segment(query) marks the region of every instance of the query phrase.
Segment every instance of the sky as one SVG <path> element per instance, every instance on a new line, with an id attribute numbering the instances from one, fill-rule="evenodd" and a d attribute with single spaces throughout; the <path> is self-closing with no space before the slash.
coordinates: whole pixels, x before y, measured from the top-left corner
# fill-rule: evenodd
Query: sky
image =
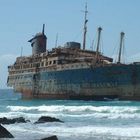
<path id="1" fill-rule="evenodd" d="M 17 57 L 21 55 L 21 48 L 23 48 L 22 55 L 26 56 L 31 55 L 32 51 L 28 40 L 32 38 L 37 32 L 41 32 L 43 22 L 45 25 L 45 32 L 47 36 L 48 40 L 47 47 L 49 50 L 55 46 L 56 34 L 58 34 L 58 45 L 63 46 L 66 42 L 71 41 L 76 41 L 82 43 L 82 33 L 83 29 L 84 13 L 82 12 L 84 9 L 86 1 L 88 5 L 88 24 L 87 40 L 86 49 L 92 49 L 92 42 L 96 43 L 97 35 L 97 29 L 100 25 L 103 29 L 101 37 L 101 50 L 103 54 L 111 57 L 115 57 L 118 52 L 120 36 L 120 32 L 125 32 L 125 45 L 124 54 L 125 62 L 128 63 L 135 61 L 140 61 L 140 22 L 140 0 L 23 0 L 0 0 L 0 88 L 7 88 L 6 84 L 7 80 L 8 72 L 7 66 L 12 65 L 15 61 Z"/>

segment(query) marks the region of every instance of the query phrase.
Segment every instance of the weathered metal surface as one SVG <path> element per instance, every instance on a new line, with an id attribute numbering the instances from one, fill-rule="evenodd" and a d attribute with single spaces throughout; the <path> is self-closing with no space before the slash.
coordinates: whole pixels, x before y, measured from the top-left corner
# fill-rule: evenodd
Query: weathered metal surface
<path id="1" fill-rule="evenodd" d="M 84 50 L 80 49 L 80 43 L 75 42 L 66 44 L 67 46 L 56 48 L 46 52 L 46 37 L 44 34 L 44 28 L 42 33 L 38 34 L 33 38 L 29 41 L 32 43 L 33 51 L 33 55 L 26 57 L 18 57 L 13 65 L 9 66 L 8 69 L 9 74 L 7 81 L 8 86 L 13 87 L 17 91 L 22 93 L 23 98 L 27 98 L 58 99 L 74 99 L 97 100 L 102 100 L 105 98 L 118 98 L 122 100 L 140 100 L 140 64 L 136 63 L 127 65 L 119 63 L 118 64 L 112 63 L 113 59 L 103 55 L 99 52 Z M 98 54 L 98 63 L 97 60 L 97 52 Z"/>
<path id="2" fill-rule="evenodd" d="M 46 44 L 47 38 L 44 33 L 44 24 L 43 27 L 42 33 L 37 33 L 33 38 L 28 41 L 29 42 L 31 43 L 32 49 L 32 55 L 36 55 L 37 54 L 46 52 Z"/>
<path id="3" fill-rule="evenodd" d="M 29 98 L 34 97 L 32 98 L 65 99 L 92 99 L 94 100 L 106 98 L 115 98 L 117 97 L 121 99 L 127 99 L 131 98 L 136 100 L 134 96 L 139 97 L 140 93 L 139 94 L 140 88 L 140 65 L 116 65 L 112 66 L 108 66 L 93 68 L 95 69 L 89 68 L 76 69 L 62 70 L 64 69 L 53 71 L 46 71 L 38 72 L 38 70 L 37 69 L 36 73 L 30 73 L 30 75 L 28 74 L 25 78 L 25 73 L 23 79 L 18 79 L 12 83 L 16 85 L 21 82 L 20 88 L 18 89 L 18 86 L 15 86 L 15 90 L 17 87 L 18 91 L 19 91 L 23 93 L 23 97 Z"/>

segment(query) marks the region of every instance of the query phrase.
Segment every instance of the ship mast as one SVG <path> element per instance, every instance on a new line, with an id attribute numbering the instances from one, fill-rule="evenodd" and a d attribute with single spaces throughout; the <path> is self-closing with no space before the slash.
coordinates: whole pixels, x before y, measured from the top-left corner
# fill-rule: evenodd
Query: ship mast
<path id="1" fill-rule="evenodd" d="M 98 62 L 99 56 L 99 50 L 100 44 L 101 34 L 102 28 L 100 26 L 98 29 L 98 38 L 97 42 L 96 55 L 96 62 Z"/>
<path id="2" fill-rule="evenodd" d="M 87 16 L 87 12 L 88 14 L 87 7 L 87 2 L 85 6 L 85 12 L 84 10 L 85 15 L 84 22 L 84 26 L 83 39 L 83 50 L 85 50 L 86 44 L 86 40 L 87 26 L 87 21 L 88 23 Z"/>
<path id="3" fill-rule="evenodd" d="M 58 37 L 58 32 L 56 35 L 55 45 L 55 49 L 57 47 Z"/>
<path id="4" fill-rule="evenodd" d="M 46 24 L 43 24 L 42 33 L 44 36 L 45 25 Z"/>
<path id="5" fill-rule="evenodd" d="M 123 32 L 121 32 L 120 35 L 120 46 L 119 51 L 118 62 L 116 63 L 121 63 L 121 58 L 122 52 L 122 48 L 124 44 L 124 37 L 125 33 Z"/>

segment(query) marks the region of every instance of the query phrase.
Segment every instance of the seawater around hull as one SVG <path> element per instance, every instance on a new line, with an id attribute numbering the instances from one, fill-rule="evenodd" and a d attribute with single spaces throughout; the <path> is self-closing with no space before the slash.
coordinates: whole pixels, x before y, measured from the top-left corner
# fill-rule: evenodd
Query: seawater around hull
<path id="1" fill-rule="evenodd" d="M 11 91 L 6 92 L 0 91 L 1 102 L 0 107 L 0 117 L 4 117 L 4 116 L 9 118 L 18 117 L 22 116 L 32 121 L 25 124 L 21 124 L 3 125 L 15 136 L 15 140 L 25 140 L 29 139 L 31 140 L 38 139 L 53 135 L 57 135 L 60 140 L 67 140 L 65 139 L 74 140 L 80 139 L 85 140 L 92 140 L 90 139 L 99 140 L 140 140 L 140 102 L 120 101 L 111 101 L 105 102 L 87 101 L 55 100 L 47 101 L 49 100 L 22 100 L 18 97 L 14 96 L 12 97 Z M 60 119 L 64 121 L 64 123 L 54 123 L 36 124 L 32 124 L 42 115 L 55 117 Z M 3 99 L 2 96 L 4 93 L 5 97 Z"/>

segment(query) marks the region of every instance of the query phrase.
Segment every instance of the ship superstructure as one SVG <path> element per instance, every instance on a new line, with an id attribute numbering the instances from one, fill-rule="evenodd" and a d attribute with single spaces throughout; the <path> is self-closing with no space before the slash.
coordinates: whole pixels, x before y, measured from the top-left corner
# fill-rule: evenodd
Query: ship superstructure
<path id="1" fill-rule="evenodd" d="M 96 51 L 86 50 L 86 45 L 87 19 L 87 7 L 86 5 L 85 16 L 84 28 L 83 41 L 83 46 L 77 42 L 68 42 L 61 47 L 54 48 L 50 51 L 47 50 L 47 38 L 44 32 L 44 25 L 41 33 L 37 33 L 33 38 L 28 41 L 31 43 L 32 51 L 32 55 L 25 57 L 18 57 L 13 65 L 9 66 L 8 70 L 9 73 L 7 82 L 8 86 L 13 87 L 15 91 L 22 93 L 22 98 L 31 98 L 54 99 L 72 99 L 95 100 L 103 100 L 108 98 L 111 99 L 117 98 L 123 100 L 140 100 L 140 63 L 126 64 L 121 64 L 121 53 L 124 35 L 124 32 L 121 33 L 119 57 L 118 58 L 118 63 L 113 63 L 113 59 L 109 57 L 105 56 L 99 51 L 100 41 L 100 37 L 102 29 L 100 26 L 98 29 L 98 37 Z"/>

